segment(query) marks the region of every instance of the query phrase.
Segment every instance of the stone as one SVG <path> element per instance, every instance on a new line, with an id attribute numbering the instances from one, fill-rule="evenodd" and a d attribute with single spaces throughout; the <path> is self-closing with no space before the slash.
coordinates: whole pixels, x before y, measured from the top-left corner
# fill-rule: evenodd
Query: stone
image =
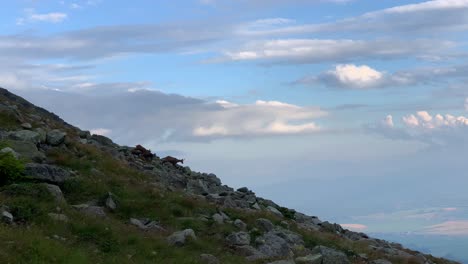
<path id="1" fill-rule="evenodd" d="M 380 259 L 376 260 L 369 262 L 369 264 L 391 264 L 393 263 L 389 261 L 384 259 Z"/>
<path id="2" fill-rule="evenodd" d="M 222 215 L 218 213 L 214 213 L 216 214 L 213 214 L 212 218 L 214 222 L 216 222 L 218 224 L 222 224 L 224 223 L 224 219 Z"/>
<path id="3" fill-rule="evenodd" d="M 241 230 L 246 230 L 247 228 L 247 224 L 242 221 L 243 220 L 237 219 L 233 222 L 233 224 L 234 226 Z"/>
<path id="4" fill-rule="evenodd" d="M 12 214 L 9 212 L 8 212 L 6 208 L 0 208 L 1 216 L 1 221 L 7 224 L 12 224 L 14 222 L 14 218 Z"/>
<path id="5" fill-rule="evenodd" d="M 276 215 L 280 217 L 283 217 L 283 215 L 279 210 L 272 206 L 268 206 L 267 209 L 267 210 Z"/>
<path id="6" fill-rule="evenodd" d="M 54 165 L 42 164 L 33 163 L 29 163 L 25 165 L 25 169 L 24 171 L 25 175 L 32 179 L 44 181 L 52 183 L 62 183 L 71 177 L 71 173 L 64 169 Z"/>
<path id="7" fill-rule="evenodd" d="M 250 235 L 246 232 L 240 231 L 242 232 L 238 232 L 232 233 L 226 237 L 226 241 L 227 241 L 229 245 L 234 246 L 238 246 L 249 245 L 250 243 Z"/>
<path id="8" fill-rule="evenodd" d="M 57 129 L 55 129 L 48 132 L 47 131 L 47 136 L 46 140 L 47 144 L 54 146 L 58 146 L 64 143 L 67 133 Z"/>
<path id="9" fill-rule="evenodd" d="M 39 133 L 34 131 L 26 130 L 21 130 L 17 131 L 10 133 L 9 137 L 14 140 L 29 142 L 36 144 L 41 143 L 41 137 Z"/>
<path id="10" fill-rule="evenodd" d="M 20 157 L 26 158 L 27 160 L 31 160 L 34 162 L 42 163 L 46 158 L 45 154 L 42 152 L 38 150 L 37 145 L 31 142 L 23 141 L 10 140 L 8 143 L 13 150 L 17 153 L 18 153 Z"/>
<path id="11" fill-rule="evenodd" d="M 261 253 L 265 255 L 269 258 L 282 257 L 292 257 L 293 253 L 287 241 L 273 232 L 268 232 L 262 236 L 258 237 L 255 241 L 258 246 L 257 248 Z"/>
<path id="12" fill-rule="evenodd" d="M 111 210 L 114 211 L 117 209 L 117 206 L 113 198 L 113 194 L 110 192 L 109 192 L 105 202 L 106 209 L 107 208 Z"/>
<path id="13" fill-rule="evenodd" d="M 237 190 L 237 191 L 242 193 L 246 193 L 250 190 L 246 187 L 242 187 L 238 189 Z"/>
<path id="14" fill-rule="evenodd" d="M 49 213 L 48 216 L 52 219 L 56 221 L 68 222 L 69 220 L 69 219 L 66 215 L 62 214 L 53 213 Z"/>
<path id="15" fill-rule="evenodd" d="M 15 157 L 17 159 L 21 156 L 11 148 L 10 147 L 6 147 L 2 149 L 1 148 L 0 153 L 4 154 L 9 153 Z"/>
<path id="16" fill-rule="evenodd" d="M 79 205 L 73 205 L 74 208 L 88 215 L 102 218 L 106 217 L 106 212 L 105 214 L 104 208 L 97 206 L 85 204 L 81 204 Z"/>
<path id="17" fill-rule="evenodd" d="M 91 133 L 88 131 L 79 131 L 79 137 L 82 139 L 87 139 L 91 138 Z"/>
<path id="18" fill-rule="evenodd" d="M 205 264 L 218 264 L 220 263 L 218 259 L 213 255 L 209 254 L 201 254 L 200 257 L 200 263 Z"/>
<path id="19" fill-rule="evenodd" d="M 332 264 L 339 263 L 346 264 L 350 263 L 347 257 L 343 252 L 323 246 L 317 246 L 312 250 L 312 254 L 319 254 L 323 257 L 322 264 Z"/>
<path id="20" fill-rule="evenodd" d="M 292 260 L 280 260 L 276 261 L 267 263 L 268 264 L 297 264 Z"/>
<path id="21" fill-rule="evenodd" d="M 274 229 L 274 227 L 273 222 L 272 224 L 270 220 L 264 218 L 260 218 L 256 220 L 256 224 L 259 228 L 261 230 L 265 232 L 268 232 Z"/>
<path id="22" fill-rule="evenodd" d="M 21 126 L 22 128 L 30 130 L 28 129 L 32 129 L 32 125 L 29 123 L 22 123 Z"/>
<path id="23" fill-rule="evenodd" d="M 58 202 L 64 202 L 65 200 L 65 199 L 61 190 L 59 186 L 51 184 L 45 183 L 43 185 L 55 199 Z"/>
<path id="24" fill-rule="evenodd" d="M 196 240 L 197 238 L 194 231 L 191 229 L 186 229 L 182 231 L 178 231 L 174 233 L 167 238 L 167 242 L 171 245 L 176 246 L 184 246 L 187 242 L 188 239 L 191 239 Z"/>
<path id="25" fill-rule="evenodd" d="M 261 209 L 260 205 L 256 202 L 250 206 L 252 207 L 252 208 L 256 210 L 261 210 Z"/>
<path id="26" fill-rule="evenodd" d="M 140 219 L 132 218 L 130 219 L 130 223 L 134 225 L 143 230 L 153 230 L 164 231 L 165 229 L 159 225 L 159 223 L 155 221 L 145 218 Z"/>
<path id="27" fill-rule="evenodd" d="M 295 260 L 297 264 L 321 264 L 323 260 L 323 256 L 320 254 L 313 254 L 305 256 L 296 258 Z"/>

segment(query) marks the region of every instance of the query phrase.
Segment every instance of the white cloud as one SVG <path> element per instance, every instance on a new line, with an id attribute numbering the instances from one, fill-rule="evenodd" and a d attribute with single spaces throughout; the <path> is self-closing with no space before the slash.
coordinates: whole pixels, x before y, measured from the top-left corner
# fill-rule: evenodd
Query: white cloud
<path id="1" fill-rule="evenodd" d="M 313 133 L 321 131 L 323 129 L 312 120 L 326 115 L 326 113 L 318 108 L 307 108 L 276 101 L 267 101 L 257 100 L 255 104 L 245 105 L 234 104 L 226 101 L 217 101 L 217 103 L 225 109 L 219 111 L 202 113 L 204 117 L 203 124 L 193 129 L 193 136 L 205 137 L 212 136 L 216 137 L 223 136 L 232 136 L 236 137 L 241 136 L 278 135 L 309 133 Z"/>
<path id="2" fill-rule="evenodd" d="M 385 76 L 383 72 L 380 72 L 366 65 L 357 66 L 353 64 L 338 64 L 334 69 L 321 74 L 318 76 L 311 79 L 304 79 L 298 82 L 306 83 L 309 82 L 320 82 L 329 85 L 351 89 L 364 89 L 376 87 L 380 83 L 382 82 Z"/>
<path id="3" fill-rule="evenodd" d="M 112 130 L 104 128 L 95 128 L 97 129 L 92 129 L 90 130 L 91 134 L 93 134 L 105 136 L 109 136 L 111 134 Z"/>
<path id="4" fill-rule="evenodd" d="M 342 227 L 350 230 L 353 231 L 361 232 L 367 229 L 368 227 L 366 225 L 360 224 L 340 224 Z"/>
<path id="5" fill-rule="evenodd" d="M 468 234 L 468 220 L 458 220 L 456 221 L 448 221 L 438 224 L 429 226 L 425 228 L 421 233 L 439 235 L 460 236 L 467 236 Z"/>
<path id="6" fill-rule="evenodd" d="M 465 111 L 468 111 L 468 98 L 466 98 L 465 101 L 464 105 Z"/>
<path id="7" fill-rule="evenodd" d="M 393 128 L 394 126 L 393 118 L 392 115 L 387 115 L 387 117 L 383 120 L 382 121 L 382 126 L 390 128 Z"/>
<path id="8" fill-rule="evenodd" d="M 29 22 L 41 22 L 58 23 L 62 22 L 69 16 L 65 13 L 60 12 L 40 13 L 36 13 L 34 9 L 25 9 L 25 16 L 17 19 L 17 25 L 22 25 Z"/>

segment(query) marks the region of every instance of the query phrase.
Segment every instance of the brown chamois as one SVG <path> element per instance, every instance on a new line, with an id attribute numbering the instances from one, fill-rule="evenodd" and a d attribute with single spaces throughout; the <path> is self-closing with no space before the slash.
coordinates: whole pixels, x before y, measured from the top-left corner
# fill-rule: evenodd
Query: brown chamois
<path id="1" fill-rule="evenodd" d="M 178 162 L 182 163 L 183 165 L 184 159 L 178 159 L 171 156 L 168 156 L 166 157 L 162 159 L 161 159 L 163 163 L 170 163 L 174 166 L 176 166 Z"/>
<path id="2" fill-rule="evenodd" d="M 138 145 L 132 150 L 132 154 L 142 157 L 145 159 L 150 160 L 155 156 L 152 152 L 151 154 L 151 150 L 147 149 L 140 145 Z"/>

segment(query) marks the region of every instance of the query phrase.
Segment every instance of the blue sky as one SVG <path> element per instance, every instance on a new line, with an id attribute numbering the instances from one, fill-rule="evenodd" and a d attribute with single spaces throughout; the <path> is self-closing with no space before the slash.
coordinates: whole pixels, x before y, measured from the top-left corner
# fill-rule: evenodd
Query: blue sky
<path id="1" fill-rule="evenodd" d="M 73 124 L 110 137 L 120 144 L 144 144 L 160 155 L 171 154 L 186 158 L 190 167 L 198 170 L 214 172 L 226 183 L 238 187 L 247 185 L 259 193 L 290 207 L 367 232 L 404 239 L 423 248 L 427 236 L 436 241 L 441 234 L 459 240 L 468 237 L 468 209 L 466 158 L 468 151 L 468 69 L 467 58 L 468 0 L 400 1 L 330 0 L 204 0 L 173 1 L 44 0 L 19 0 L 3 3 L 0 12 L 0 85 L 60 115 Z M 434 253 L 468 259 L 463 253 L 442 249 L 434 244 Z"/>

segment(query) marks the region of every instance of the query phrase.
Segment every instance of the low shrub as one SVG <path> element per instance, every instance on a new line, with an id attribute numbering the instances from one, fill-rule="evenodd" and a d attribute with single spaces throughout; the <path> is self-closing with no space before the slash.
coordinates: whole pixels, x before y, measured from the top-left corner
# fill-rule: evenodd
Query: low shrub
<path id="1" fill-rule="evenodd" d="M 2 185 L 11 183 L 19 181 L 23 176 L 24 166 L 22 162 L 14 157 L 13 154 L 9 153 L 0 153 L 0 185 Z"/>

